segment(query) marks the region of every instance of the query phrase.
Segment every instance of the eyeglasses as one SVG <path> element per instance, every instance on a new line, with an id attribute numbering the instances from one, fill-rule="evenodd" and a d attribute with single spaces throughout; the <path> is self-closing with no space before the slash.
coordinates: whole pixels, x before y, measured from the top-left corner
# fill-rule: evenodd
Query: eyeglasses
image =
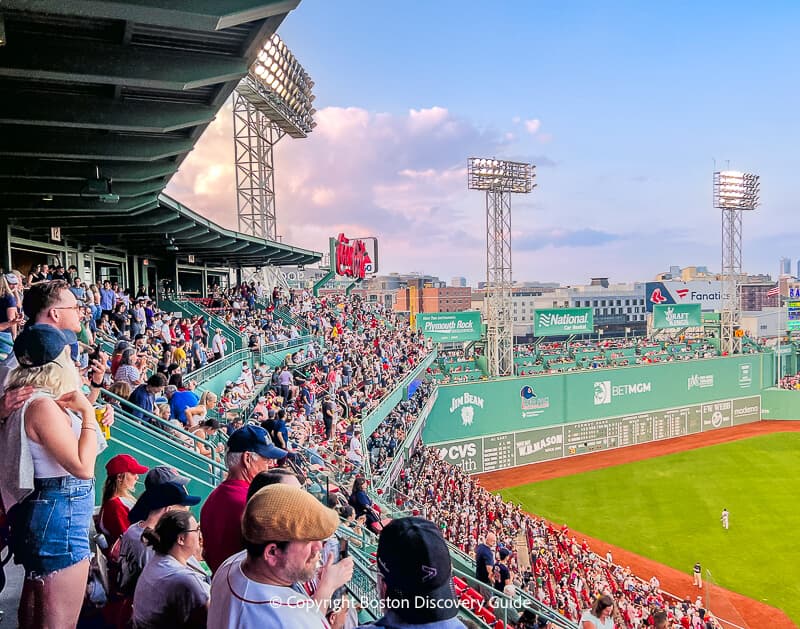
<path id="1" fill-rule="evenodd" d="M 81 311 L 83 307 L 84 306 L 78 305 L 80 304 L 76 304 L 72 306 L 56 307 L 52 307 L 52 309 L 61 309 L 70 310 Z"/>
<path id="2" fill-rule="evenodd" d="M 197 528 L 185 530 L 184 533 L 199 532 L 201 531 L 200 527 Z"/>

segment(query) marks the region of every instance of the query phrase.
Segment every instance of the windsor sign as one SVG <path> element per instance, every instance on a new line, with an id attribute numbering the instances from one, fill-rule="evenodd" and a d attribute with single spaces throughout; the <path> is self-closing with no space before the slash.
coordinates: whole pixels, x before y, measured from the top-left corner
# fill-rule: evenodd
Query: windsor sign
<path id="1" fill-rule="evenodd" d="M 684 304 L 654 305 L 653 310 L 653 329 L 659 329 L 679 328 L 694 327 L 700 327 L 702 324 L 701 305 L 697 303 L 695 304 Z"/>
<path id="2" fill-rule="evenodd" d="M 481 336 L 481 319 L 480 312 L 474 311 L 467 312 L 445 313 L 426 313 L 415 315 L 416 329 L 423 332 L 424 336 L 436 342 L 457 342 L 479 340 Z"/>
<path id="3" fill-rule="evenodd" d="M 593 333 L 593 310 L 589 308 L 563 308 L 561 309 L 540 309 L 535 311 L 534 320 L 534 336 L 549 336 Z"/>

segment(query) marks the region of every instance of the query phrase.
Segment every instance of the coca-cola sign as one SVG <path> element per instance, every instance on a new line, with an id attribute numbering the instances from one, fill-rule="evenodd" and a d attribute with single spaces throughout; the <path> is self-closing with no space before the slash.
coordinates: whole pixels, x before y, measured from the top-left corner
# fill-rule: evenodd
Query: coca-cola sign
<path id="1" fill-rule="evenodd" d="M 377 270 L 377 240 L 372 238 L 349 239 L 341 232 L 335 241 L 335 274 L 362 280 L 368 275 L 374 274 Z"/>

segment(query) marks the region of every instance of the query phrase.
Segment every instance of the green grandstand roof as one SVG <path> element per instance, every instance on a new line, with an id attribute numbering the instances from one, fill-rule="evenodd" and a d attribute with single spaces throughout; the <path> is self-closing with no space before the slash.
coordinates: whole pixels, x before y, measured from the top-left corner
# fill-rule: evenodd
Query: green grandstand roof
<path id="1" fill-rule="evenodd" d="M 0 217 L 33 233 L 58 225 L 71 240 L 90 243 L 91 236 L 113 241 L 134 253 L 160 254 L 164 248 L 153 250 L 154 233 L 173 237 L 181 252 L 205 260 L 243 264 L 285 260 L 284 264 L 301 264 L 320 259 L 320 254 L 248 237 L 219 227 L 161 194 L 173 174 L 244 75 L 260 47 L 301 0 L 4 0 L 0 6 L 0 24 L 4 24 L 5 46 L 0 42 Z M 111 192 L 120 197 L 117 203 L 102 203 L 96 187 L 111 178 Z"/>

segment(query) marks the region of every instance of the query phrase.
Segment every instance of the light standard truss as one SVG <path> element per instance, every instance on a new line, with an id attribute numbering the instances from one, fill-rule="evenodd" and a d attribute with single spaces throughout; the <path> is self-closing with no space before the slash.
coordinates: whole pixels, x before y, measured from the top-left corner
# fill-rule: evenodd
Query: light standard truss
<path id="1" fill-rule="evenodd" d="M 234 132 L 238 229 L 243 233 L 270 240 L 277 240 L 277 217 L 275 196 L 274 147 L 285 134 L 298 139 L 305 137 L 315 128 L 312 88 L 315 84 L 279 36 L 275 34 L 264 43 L 247 75 L 237 86 L 234 96 Z"/>
<path id="2" fill-rule="evenodd" d="M 741 353 L 742 344 L 740 327 L 741 315 L 740 286 L 742 271 L 742 212 L 755 210 L 759 203 L 760 184 L 758 175 L 728 170 L 715 172 L 713 182 L 714 207 L 721 210 L 722 298 L 720 350 L 728 354 Z"/>
<path id="3" fill-rule="evenodd" d="M 468 163 L 468 189 L 486 191 L 486 289 L 487 359 L 489 371 L 492 376 L 512 375 L 514 366 L 512 308 L 511 193 L 530 193 L 534 186 L 535 166 L 525 163 L 483 158 L 469 158 Z"/>

